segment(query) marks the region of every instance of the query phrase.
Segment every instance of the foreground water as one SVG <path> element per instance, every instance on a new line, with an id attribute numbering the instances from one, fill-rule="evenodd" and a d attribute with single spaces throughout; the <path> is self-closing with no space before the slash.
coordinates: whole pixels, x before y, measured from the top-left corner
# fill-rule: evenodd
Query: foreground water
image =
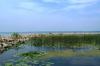
<path id="1" fill-rule="evenodd" d="M 64 48 L 64 47 L 62 48 L 60 47 L 59 49 L 58 47 L 44 47 L 45 46 L 35 47 L 35 46 L 31 46 L 31 45 L 21 45 L 22 46 L 16 47 L 16 48 L 13 48 L 6 51 L 0 55 L 0 66 L 11 66 L 8 64 L 8 65 L 5 65 L 6 63 L 11 62 L 15 64 L 17 60 L 19 60 L 20 58 L 24 58 L 22 56 L 18 56 L 18 54 L 21 54 L 22 53 L 34 52 L 35 51 L 35 52 L 45 52 L 46 53 L 44 56 L 41 57 L 41 59 L 39 59 L 39 62 L 37 63 L 37 58 L 36 61 L 34 61 L 34 63 L 33 63 L 34 65 L 31 65 L 31 66 L 100 66 L 100 51 L 99 48 L 96 47 L 96 46 L 90 46 L 90 45 L 84 47 L 80 47 L 80 48 Z M 25 66 L 25 65 L 17 65 L 17 66 Z M 26 65 L 26 66 L 30 66 L 31 63 L 30 64 L 28 63 L 29 65 Z M 28 60 L 26 59 L 25 61 Z"/>

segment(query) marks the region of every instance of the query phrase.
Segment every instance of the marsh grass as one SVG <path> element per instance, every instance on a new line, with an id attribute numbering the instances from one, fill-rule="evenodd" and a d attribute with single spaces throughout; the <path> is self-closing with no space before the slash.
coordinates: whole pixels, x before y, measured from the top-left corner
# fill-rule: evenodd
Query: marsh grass
<path id="1" fill-rule="evenodd" d="M 75 34 L 69 35 L 71 34 L 67 35 L 69 34 L 49 34 L 45 35 L 47 34 L 44 35 L 43 34 L 33 37 L 31 37 L 30 40 L 31 44 L 35 46 L 47 46 L 51 47 L 49 46 L 62 47 L 60 46 L 65 47 L 71 47 L 75 46 L 79 47 L 85 44 L 98 45 L 100 45 L 100 34 Z"/>

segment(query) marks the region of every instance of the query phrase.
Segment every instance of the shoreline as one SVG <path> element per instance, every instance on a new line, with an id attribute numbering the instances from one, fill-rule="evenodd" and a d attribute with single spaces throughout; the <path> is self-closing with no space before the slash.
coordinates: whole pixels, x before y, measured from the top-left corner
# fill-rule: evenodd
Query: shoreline
<path id="1" fill-rule="evenodd" d="M 18 33 L 22 35 L 26 35 L 37 34 L 51 34 L 49 33 L 56 34 L 100 34 L 100 31 L 39 31 L 41 32 L 38 31 L 36 32 L 16 32 L 14 33 Z M 9 36 L 13 33 L 15 32 L 0 32 L 0 35 L 5 36 Z"/>

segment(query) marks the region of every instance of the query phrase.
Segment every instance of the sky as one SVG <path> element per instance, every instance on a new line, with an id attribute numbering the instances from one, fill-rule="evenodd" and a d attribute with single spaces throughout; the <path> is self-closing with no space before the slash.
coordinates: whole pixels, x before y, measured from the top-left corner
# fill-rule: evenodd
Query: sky
<path id="1" fill-rule="evenodd" d="M 100 0 L 0 0 L 0 32 L 18 32 L 35 31 L 100 31 Z"/>

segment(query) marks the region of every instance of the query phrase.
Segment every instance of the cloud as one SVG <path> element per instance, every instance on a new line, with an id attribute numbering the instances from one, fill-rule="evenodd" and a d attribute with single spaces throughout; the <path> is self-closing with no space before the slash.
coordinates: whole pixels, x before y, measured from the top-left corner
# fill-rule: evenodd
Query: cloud
<path id="1" fill-rule="evenodd" d="M 72 9 L 77 10 L 84 9 L 88 7 L 92 6 L 98 2 L 98 0 L 69 0 L 68 3 L 69 1 L 69 6 L 67 6 L 63 9 L 66 10 L 74 10 Z"/>
<path id="2" fill-rule="evenodd" d="M 57 5 L 54 5 L 54 7 L 53 8 L 51 4 L 48 5 L 48 4 L 45 4 L 45 3 L 34 2 L 34 1 L 33 2 L 19 2 L 19 4 L 18 3 L 16 7 L 17 9 L 27 10 L 27 11 L 37 12 L 37 13 L 52 13 L 52 12 L 55 12 L 60 9 L 60 8 L 57 7 Z M 56 8 L 57 7 L 57 8 Z"/>
<path id="3" fill-rule="evenodd" d="M 40 1 L 32 0 L 11 0 L 6 2 L 6 0 L 2 0 L 4 1 L 0 1 L 0 5 L 4 5 L 2 6 L 2 10 L 3 8 L 7 9 L 11 8 L 13 9 L 24 10 L 34 12 L 40 13 L 38 12 L 43 13 L 51 13 L 49 12 L 53 13 L 57 12 L 58 13 L 62 11 L 62 12 L 66 12 L 72 10 L 77 10 L 84 9 L 88 7 L 93 5 L 99 1 L 100 0 L 40 0 L 42 1 L 38 0 Z M 9 8 L 8 7 L 9 5 Z"/>
<path id="4" fill-rule="evenodd" d="M 46 3 L 43 4 L 47 3 L 51 4 L 49 3 L 54 3 L 56 4 L 52 7 L 59 6 L 57 5 L 62 6 L 64 7 L 60 7 L 59 9 L 56 9 L 56 8 L 51 11 L 51 12 L 55 11 L 53 12 L 58 11 L 64 11 L 77 10 L 82 10 L 92 6 L 99 2 L 99 0 L 41 0 Z M 44 5 L 43 7 L 45 7 Z M 48 8 L 48 7 L 47 6 L 47 8 Z"/>
<path id="5" fill-rule="evenodd" d="M 66 7 L 65 6 L 64 10 L 69 10 L 67 11 L 73 10 L 77 10 L 82 9 L 88 6 L 86 5 L 71 5 Z"/>
<path id="6" fill-rule="evenodd" d="M 43 12 L 46 8 L 41 6 L 37 3 L 33 2 L 20 2 L 17 6 L 18 9 L 22 9 L 35 12 Z"/>
<path id="7" fill-rule="evenodd" d="M 92 4 L 98 1 L 99 0 L 42 0 L 43 2 L 48 3 L 58 3 L 58 4 L 62 3 L 67 4 Z"/>
<path id="8" fill-rule="evenodd" d="M 43 2 L 48 3 L 63 3 L 67 1 L 65 0 L 42 0 Z"/>
<path id="9" fill-rule="evenodd" d="M 99 0 L 69 0 L 69 3 L 74 4 L 92 4 L 98 1 Z"/>

